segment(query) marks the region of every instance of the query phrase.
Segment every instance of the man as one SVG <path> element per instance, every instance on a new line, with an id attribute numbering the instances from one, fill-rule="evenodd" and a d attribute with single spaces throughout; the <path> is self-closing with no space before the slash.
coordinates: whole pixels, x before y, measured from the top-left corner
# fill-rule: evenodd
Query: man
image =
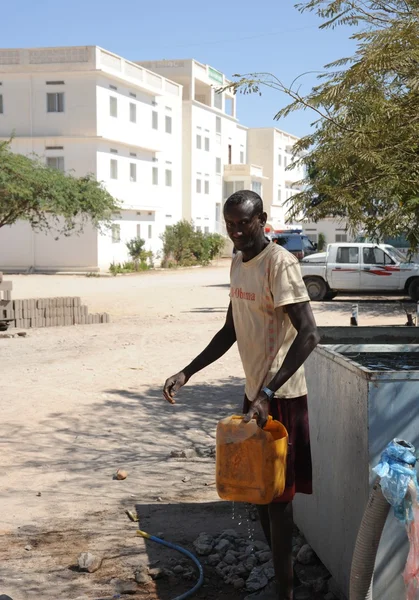
<path id="1" fill-rule="evenodd" d="M 194 374 L 220 358 L 237 341 L 246 379 L 244 409 L 246 423 L 256 416 L 258 425 L 263 429 L 269 414 L 286 426 L 289 436 L 286 488 L 283 495 L 267 506 L 258 506 L 261 523 L 268 542 L 272 550 L 279 600 L 293 600 L 292 536 L 293 528 L 292 502 L 295 492 L 312 493 L 310 444 L 308 424 L 307 393 L 303 364 L 320 340 L 297 259 L 280 246 L 266 239 L 264 231 L 267 218 L 260 195 L 246 189 L 230 196 L 224 205 L 224 216 L 228 234 L 238 252 L 232 261 L 230 301 L 224 326 L 214 337 L 205 350 L 181 371 L 167 380 L 164 387 L 164 397 L 173 404 L 176 393 Z"/>

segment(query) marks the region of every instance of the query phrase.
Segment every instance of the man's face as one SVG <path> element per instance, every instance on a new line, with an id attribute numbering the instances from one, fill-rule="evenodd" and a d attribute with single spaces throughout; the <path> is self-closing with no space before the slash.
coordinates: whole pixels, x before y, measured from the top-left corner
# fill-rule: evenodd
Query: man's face
<path id="1" fill-rule="evenodd" d="M 228 207 L 224 212 L 224 216 L 228 235 L 233 242 L 236 249 L 242 251 L 251 248 L 260 237 L 264 235 L 264 226 L 266 221 L 266 217 L 265 213 L 259 214 L 254 214 L 255 210 L 253 204 L 249 201 L 244 203 Z"/>

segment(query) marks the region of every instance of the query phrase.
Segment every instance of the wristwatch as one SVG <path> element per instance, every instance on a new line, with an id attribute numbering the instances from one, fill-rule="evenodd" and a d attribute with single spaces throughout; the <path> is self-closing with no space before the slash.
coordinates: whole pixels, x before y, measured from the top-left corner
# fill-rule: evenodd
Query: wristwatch
<path id="1" fill-rule="evenodd" d="M 271 401 L 275 394 L 276 393 L 267 387 L 263 387 L 261 391 L 265 393 L 270 401 Z"/>

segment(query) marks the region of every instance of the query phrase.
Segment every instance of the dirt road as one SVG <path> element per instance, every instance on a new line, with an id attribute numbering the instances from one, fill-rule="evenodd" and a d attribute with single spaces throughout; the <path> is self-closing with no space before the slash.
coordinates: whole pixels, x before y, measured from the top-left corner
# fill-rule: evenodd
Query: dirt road
<path id="1" fill-rule="evenodd" d="M 218 363 L 194 377 L 173 408 L 162 400 L 161 389 L 164 379 L 181 368 L 200 351 L 223 322 L 228 299 L 228 261 L 211 268 L 160 272 L 113 278 L 54 276 L 12 276 L 15 298 L 80 295 L 91 312 L 108 311 L 111 315 L 111 324 L 29 330 L 27 338 L 1 339 L 0 439 L 2 462 L 0 497 L 0 593 L 8 593 L 14 600 L 111 596 L 115 587 L 112 577 L 131 577 L 136 563 L 166 556 L 135 537 L 135 525 L 129 522 L 123 510 L 136 507 L 143 527 L 186 545 L 207 528 L 215 533 L 231 525 L 231 506 L 218 502 L 214 487 L 214 461 L 199 449 L 213 446 L 216 422 L 224 415 L 240 410 L 244 376 L 235 347 Z M 397 303 L 371 303 L 361 308 L 362 323 L 405 323 L 403 310 Z M 350 302 L 337 301 L 313 306 L 319 324 L 349 324 Z M 82 575 L 73 569 L 79 552 L 90 549 L 107 555 L 104 565 L 95 575 Z M 196 598 L 241 598 L 240 594 L 208 583 Z M 158 581 L 137 594 L 137 598 L 167 598 L 167 583 Z M 198 448 L 192 459 L 168 458 L 172 450 Z M 129 472 L 126 481 L 115 481 L 112 476 L 120 466 Z M 192 585 L 180 580 L 179 590 Z"/>

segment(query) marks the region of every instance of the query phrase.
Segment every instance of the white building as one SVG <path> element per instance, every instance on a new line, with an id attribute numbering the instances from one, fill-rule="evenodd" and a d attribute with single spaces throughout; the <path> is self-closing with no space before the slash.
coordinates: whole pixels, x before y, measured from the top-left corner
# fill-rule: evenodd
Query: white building
<path id="1" fill-rule="evenodd" d="M 262 192 L 263 173 L 261 168 L 248 163 L 247 148 L 247 129 L 239 124 L 236 115 L 236 96 L 230 92 L 218 91 L 229 83 L 224 74 L 210 66 L 189 59 L 183 60 L 149 61 L 138 63 L 176 82 L 183 86 L 183 217 L 194 222 L 195 226 L 205 232 L 224 231 L 222 212 L 223 203 L 230 194 L 240 189 L 251 188 L 258 192 Z"/>
<path id="2" fill-rule="evenodd" d="M 263 189 L 263 197 L 265 209 L 268 215 L 268 222 L 273 224 L 275 228 L 285 227 L 287 204 L 294 194 L 299 193 L 295 183 L 304 178 L 304 172 L 298 167 L 291 170 L 285 170 L 292 162 L 292 148 L 299 138 L 275 128 L 250 128 L 248 132 L 248 146 L 249 160 L 253 163 L 260 165 L 266 178 Z"/>
<path id="3" fill-rule="evenodd" d="M 14 269 L 64 270 L 108 268 L 110 263 L 128 260 L 125 243 L 138 235 L 147 241 L 147 248 L 156 251 L 161 247 L 159 236 L 167 225 L 177 222 L 182 216 L 182 86 L 98 47 L 80 47 L 0 50 L 0 139 L 7 140 L 13 134 L 12 150 L 27 155 L 35 153 L 50 166 L 72 172 L 76 175 L 93 174 L 121 204 L 120 214 L 115 215 L 112 228 L 103 235 L 89 226 L 82 235 L 55 240 L 55 235 L 35 234 L 25 221 L 0 229 L 0 267 Z"/>

